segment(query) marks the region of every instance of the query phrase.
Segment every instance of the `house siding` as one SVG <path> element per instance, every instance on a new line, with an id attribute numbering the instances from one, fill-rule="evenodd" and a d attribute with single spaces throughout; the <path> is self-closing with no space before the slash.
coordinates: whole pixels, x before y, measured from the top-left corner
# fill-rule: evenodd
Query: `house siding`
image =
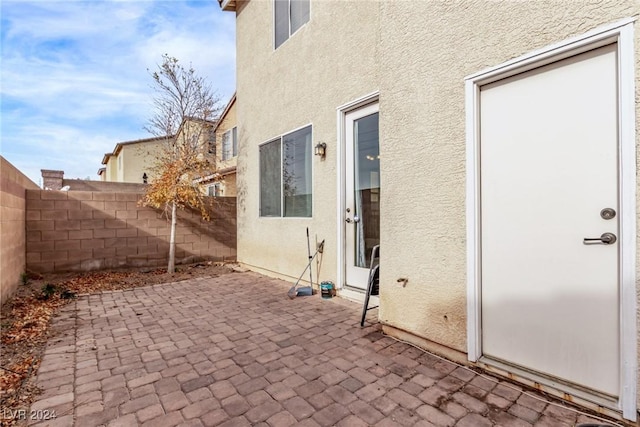
<path id="1" fill-rule="evenodd" d="M 236 166 L 237 161 L 237 157 L 232 157 L 226 160 L 222 160 L 223 150 L 222 144 L 223 138 L 223 134 L 227 131 L 237 126 L 236 101 L 234 99 L 216 129 L 216 170 L 222 170 L 231 167 Z M 238 131 L 238 139 L 240 135 Z"/>
<path id="2" fill-rule="evenodd" d="M 228 197 L 235 197 L 237 193 L 236 188 L 236 170 L 232 168 L 237 168 L 237 156 L 233 156 L 229 159 L 223 160 L 223 137 L 224 133 L 236 127 L 237 142 L 239 147 L 240 132 L 237 121 L 236 104 L 236 95 L 234 94 L 223 112 L 215 129 L 215 172 L 224 174 L 222 176 L 218 176 L 214 179 L 203 182 L 202 191 L 207 195 L 210 187 L 215 184 L 220 186 L 221 196 Z"/>
<path id="3" fill-rule="evenodd" d="M 163 148 L 164 140 L 149 140 L 122 144 L 119 150 L 116 144 L 116 150 L 117 154 L 109 154 L 103 175 L 103 181 L 114 182 L 137 183 L 143 183 L 143 174 L 146 173 L 150 183 L 153 178 L 155 163 Z"/>
<path id="4" fill-rule="evenodd" d="M 272 1 L 254 1 L 240 4 L 237 16 L 237 106 L 239 131 L 238 186 L 238 240 L 239 258 L 246 264 L 275 276 L 293 278 L 298 276 L 307 263 L 306 226 L 310 229 L 312 239 L 326 240 L 321 279 L 336 281 L 336 194 L 337 178 L 336 107 L 378 89 L 378 80 L 379 4 L 374 2 L 311 2 L 311 19 L 275 51 L 273 46 Z M 309 124 L 313 126 L 313 144 L 327 142 L 327 154 L 325 160 L 313 155 L 313 218 L 259 218 L 259 168 L 258 145 L 283 134 Z"/>
<path id="5" fill-rule="evenodd" d="M 382 322 L 466 353 L 466 309 L 465 136 L 465 107 L 464 77 L 535 50 L 639 13 L 640 5 L 633 1 L 615 2 L 492 2 L 489 8 L 485 2 L 466 2 L 464 8 L 437 2 L 421 2 L 419 14 L 412 2 L 382 2 L 383 21 L 398 24 L 382 26 L 381 48 L 384 64 L 402 64 L 403 73 L 381 73 L 381 143 L 383 191 L 381 225 L 381 239 L 385 254 L 402 254 L 385 257 L 381 277 L 382 283 L 394 283 L 397 277 L 409 277 L 409 286 L 388 286 L 381 296 L 380 318 Z M 635 30 L 636 70 L 640 70 L 640 38 Z M 406 188 L 419 188 L 407 195 Z"/>
<path id="6" fill-rule="evenodd" d="M 337 176 L 336 107 L 379 89 L 381 176 L 381 234 L 382 260 L 379 321 L 417 338 L 463 353 L 467 352 L 466 210 L 465 77 L 519 56 L 622 19 L 640 16 L 640 4 L 634 0 L 597 2 L 514 1 L 416 2 L 333 2 L 311 1 L 311 20 L 278 49 L 273 49 L 272 1 L 253 1 L 237 5 L 238 115 L 243 131 L 241 154 L 239 158 L 238 260 L 275 276 L 297 278 L 306 263 L 305 226 L 326 243 L 320 280 L 337 280 L 337 214 Z M 258 144 L 307 123 L 313 123 L 313 144 L 327 142 L 327 159 L 313 161 L 313 219 L 259 218 Z M 640 31 L 636 22 L 635 37 L 636 99 L 640 99 Z M 409 278 L 405 287 L 396 282 L 399 277 Z M 636 106 L 636 122 L 640 125 L 640 109 Z M 640 259 L 636 277 L 640 277 Z"/>
<path id="7" fill-rule="evenodd" d="M 106 169 L 106 181 L 117 181 L 117 159 L 114 155 L 110 155 L 107 162 Z"/>
<path id="8" fill-rule="evenodd" d="M 138 183 L 143 183 L 143 174 L 146 173 L 150 183 L 153 178 L 153 167 L 162 147 L 163 142 L 156 141 L 139 144 L 134 144 L 123 146 L 122 150 L 119 155 L 123 157 L 123 163 L 122 180 L 119 182 Z"/>

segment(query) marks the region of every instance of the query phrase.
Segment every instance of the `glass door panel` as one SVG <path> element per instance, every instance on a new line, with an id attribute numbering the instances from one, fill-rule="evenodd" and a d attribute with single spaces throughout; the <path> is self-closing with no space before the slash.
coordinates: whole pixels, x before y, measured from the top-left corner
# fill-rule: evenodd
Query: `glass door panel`
<path id="1" fill-rule="evenodd" d="M 354 214 L 357 219 L 355 223 L 356 230 L 354 248 L 355 266 L 369 269 L 371 258 L 372 248 L 379 243 L 380 232 L 379 228 L 380 208 L 380 163 L 378 133 L 378 112 L 369 116 L 354 121 L 354 147 L 355 173 Z"/>
<path id="2" fill-rule="evenodd" d="M 346 114 L 345 119 L 345 187 L 343 195 L 345 199 L 344 226 L 344 234 L 345 262 L 346 272 L 345 279 L 346 285 L 362 289 L 366 288 L 371 260 L 372 248 L 380 243 L 380 201 L 381 191 L 380 176 L 379 121 L 378 104 L 372 104 Z"/>

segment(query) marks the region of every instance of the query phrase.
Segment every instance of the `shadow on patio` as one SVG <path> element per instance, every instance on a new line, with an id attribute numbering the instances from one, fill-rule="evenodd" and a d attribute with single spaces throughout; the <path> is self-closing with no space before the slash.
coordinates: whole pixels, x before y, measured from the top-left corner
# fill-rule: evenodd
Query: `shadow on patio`
<path id="1" fill-rule="evenodd" d="M 43 393 L 31 408 L 37 415 L 55 412 L 57 418 L 38 425 L 117 426 L 225 425 L 378 426 L 572 426 L 577 422 L 596 422 L 585 416 L 546 401 L 542 395 L 523 393 L 521 387 L 480 375 L 383 335 L 378 325 L 359 328 L 361 306 L 340 299 L 324 300 L 318 296 L 289 299 L 286 294 L 291 284 L 252 273 L 235 273 L 222 276 L 86 296 L 67 306 L 53 324 L 60 334 L 49 342 L 37 379 Z"/>

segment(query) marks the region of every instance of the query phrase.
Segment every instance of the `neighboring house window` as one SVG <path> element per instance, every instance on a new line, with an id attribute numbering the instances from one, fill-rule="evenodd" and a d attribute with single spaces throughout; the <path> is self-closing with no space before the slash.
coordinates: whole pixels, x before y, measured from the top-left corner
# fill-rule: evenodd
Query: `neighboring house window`
<path id="1" fill-rule="evenodd" d="M 122 167 L 122 158 L 120 155 L 118 158 L 118 168 L 121 169 Z"/>
<path id="2" fill-rule="evenodd" d="M 274 12 L 275 44 L 276 49 L 300 28 L 309 21 L 310 11 L 310 0 L 274 0 Z"/>
<path id="3" fill-rule="evenodd" d="M 228 160 L 233 157 L 237 156 L 238 147 L 237 140 L 237 128 L 235 127 L 232 129 L 227 131 L 223 134 L 222 143 L 222 160 Z"/>
<path id="4" fill-rule="evenodd" d="M 231 150 L 231 135 L 230 131 L 226 131 L 222 136 L 222 161 L 226 160 L 230 158 Z"/>
<path id="5" fill-rule="evenodd" d="M 232 156 L 235 157 L 238 155 L 238 144 L 237 131 L 237 127 L 234 127 L 232 130 Z"/>
<path id="6" fill-rule="evenodd" d="M 208 189 L 208 196 L 218 197 L 222 195 L 222 192 L 220 183 L 216 183 L 214 184 L 209 186 Z"/>
<path id="7" fill-rule="evenodd" d="M 312 149 L 312 125 L 279 137 L 260 146 L 260 217 L 312 217 L 312 175 L 311 171 Z"/>
<path id="8" fill-rule="evenodd" d="M 216 147 L 216 135 L 215 131 L 210 131 L 208 141 L 208 153 L 211 154 L 215 154 L 216 152 L 215 145 Z"/>

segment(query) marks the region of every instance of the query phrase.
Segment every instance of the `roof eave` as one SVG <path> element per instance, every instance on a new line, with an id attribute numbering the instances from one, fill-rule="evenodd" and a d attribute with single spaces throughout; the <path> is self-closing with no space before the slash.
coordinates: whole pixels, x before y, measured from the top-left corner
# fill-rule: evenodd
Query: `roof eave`
<path id="1" fill-rule="evenodd" d="M 235 12 L 236 10 L 236 0 L 218 0 L 221 8 L 224 11 L 231 11 Z"/>
<path id="2" fill-rule="evenodd" d="M 221 124 L 234 103 L 235 103 L 236 99 L 236 92 L 234 92 L 228 103 L 227 103 L 216 124 L 214 128 L 214 132 L 217 132 L 218 129 Z"/>

